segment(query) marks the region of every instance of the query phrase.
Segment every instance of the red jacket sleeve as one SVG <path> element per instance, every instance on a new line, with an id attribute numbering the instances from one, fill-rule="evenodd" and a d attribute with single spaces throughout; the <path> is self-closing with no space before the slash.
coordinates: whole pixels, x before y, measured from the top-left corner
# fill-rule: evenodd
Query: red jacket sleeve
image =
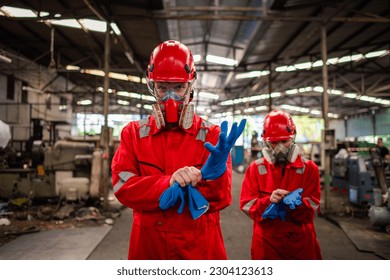
<path id="1" fill-rule="evenodd" d="M 169 187 L 169 181 L 171 176 L 154 175 L 148 176 L 140 176 L 139 165 L 136 159 L 133 143 L 137 141 L 132 137 L 136 137 L 137 133 L 135 133 L 135 122 L 123 129 L 121 133 L 121 142 L 113 158 L 111 167 L 112 173 L 112 182 L 114 189 L 115 195 L 122 204 L 130 208 L 140 210 L 155 210 L 159 209 L 159 198 L 164 190 Z"/>
<path id="2" fill-rule="evenodd" d="M 303 191 L 301 196 L 302 198 L 302 205 L 298 206 L 293 210 L 287 209 L 287 219 L 289 216 L 292 220 L 304 223 L 311 222 L 313 221 L 315 212 L 318 208 L 320 204 L 321 191 L 320 186 L 320 177 L 318 167 L 311 161 L 306 162 L 305 172 L 302 184 Z"/>
<path id="3" fill-rule="evenodd" d="M 259 176 L 258 165 L 256 161 L 251 163 L 246 172 L 244 176 L 240 197 L 240 207 L 242 211 L 255 221 L 260 221 L 262 220 L 261 216 L 265 210 L 270 204 L 270 197 L 271 193 L 264 191 L 260 191 L 259 180 Z"/>

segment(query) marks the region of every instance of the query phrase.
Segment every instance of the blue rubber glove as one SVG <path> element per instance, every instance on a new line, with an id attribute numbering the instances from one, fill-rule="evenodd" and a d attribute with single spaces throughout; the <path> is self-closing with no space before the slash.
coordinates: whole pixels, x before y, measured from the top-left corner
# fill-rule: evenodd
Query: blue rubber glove
<path id="1" fill-rule="evenodd" d="M 159 207 L 163 210 L 165 210 L 169 208 L 175 206 L 180 200 L 180 206 L 178 210 L 178 212 L 180 215 L 183 211 L 185 203 L 185 199 L 184 198 L 185 194 L 185 190 L 176 182 L 174 182 L 174 184 L 164 191 L 161 195 L 159 199 Z"/>
<path id="2" fill-rule="evenodd" d="M 262 215 L 263 220 L 264 219 L 268 218 L 272 219 L 279 218 L 279 208 L 278 204 L 275 203 L 271 203 L 266 209 Z"/>
<path id="3" fill-rule="evenodd" d="M 272 203 L 267 207 L 262 216 L 263 219 L 269 218 L 272 219 L 279 218 L 285 221 L 286 215 L 286 205 L 285 205 L 282 200 L 280 203 Z"/>
<path id="4" fill-rule="evenodd" d="M 188 208 L 194 220 L 198 218 L 206 212 L 209 208 L 209 204 L 208 202 L 198 190 L 190 185 L 185 188 L 188 188 Z"/>
<path id="5" fill-rule="evenodd" d="M 298 188 L 283 198 L 283 202 L 292 210 L 296 208 L 296 206 L 298 206 L 302 204 L 302 200 L 301 195 L 303 191 L 303 189 L 302 188 Z"/>
<path id="6" fill-rule="evenodd" d="M 180 201 L 180 205 L 178 210 L 178 214 L 182 214 L 185 204 L 185 197 L 189 196 L 188 197 L 188 208 L 194 220 L 198 218 L 208 210 L 209 206 L 208 202 L 199 191 L 190 184 L 184 187 L 180 187 L 180 185 L 176 182 L 170 187 L 164 191 L 160 197 L 159 207 L 163 210 L 165 210 L 176 205 Z"/>
<path id="7" fill-rule="evenodd" d="M 237 122 L 233 123 L 231 130 L 227 137 L 228 125 L 228 121 L 223 121 L 221 125 L 221 130 L 218 142 L 216 146 L 214 146 L 208 142 L 203 145 L 209 150 L 210 154 L 205 164 L 201 169 L 202 179 L 207 180 L 211 180 L 219 178 L 226 170 L 226 163 L 229 154 L 236 141 L 242 133 L 245 127 L 246 123 L 246 119 L 242 119 L 239 126 L 237 126 Z"/>
<path id="8" fill-rule="evenodd" d="M 278 211 L 279 217 L 282 219 L 283 223 L 286 219 L 286 206 L 283 202 L 283 201 L 279 203 L 278 204 Z"/>

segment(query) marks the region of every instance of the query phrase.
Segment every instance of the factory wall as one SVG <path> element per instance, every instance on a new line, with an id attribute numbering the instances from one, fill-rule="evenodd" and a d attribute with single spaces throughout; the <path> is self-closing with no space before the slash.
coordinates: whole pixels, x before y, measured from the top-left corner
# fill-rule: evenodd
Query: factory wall
<path id="1" fill-rule="evenodd" d="M 0 74 L 0 119 L 10 126 L 13 141 L 26 141 L 33 133 L 31 119 L 40 119 L 45 125 L 49 122 L 59 122 L 68 123 L 70 133 L 70 126 L 72 118 L 72 107 L 70 106 L 72 101 L 72 95 L 66 93 L 66 87 L 73 86 L 62 77 L 56 77 L 56 73 L 50 72 L 45 68 L 33 62 L 24 59 L 15 64 L 2 64 Z M 43 134 L 43 140 L 49 139 L 49 129 L 44 129 Z M 53 94 L 57 92 L 65 92 L 60 94 Z"/>
<path id="2" fill-rule="evenodd" d="M 335 129 L 336 139 L 341 141 L 347 138 L 364 136 L 375 135 L 390 135 L 390 108 L 374 111 L 370 111 L 364 114 L 360 114 L 347 119 L 339 120 L 331 120 L 329 123 L 329 129 Z"/>

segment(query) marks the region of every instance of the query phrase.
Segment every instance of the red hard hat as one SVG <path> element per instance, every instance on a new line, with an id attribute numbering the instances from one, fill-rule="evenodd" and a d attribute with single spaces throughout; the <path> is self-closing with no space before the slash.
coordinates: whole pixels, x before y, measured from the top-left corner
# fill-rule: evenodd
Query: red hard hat
<path id="1" fill-rule="evenodd" d="M 146 77 L 153 82 L 159 81 L 160 82 L 188 82 L 196 78 L 196 74 L 193 56 L 187 46 L 177 41 L 171 40 L 162 43 L 155 48 L 151 55 Z"/>
<path id="2" fill-rule="evenodd" d="M 267 114 L 264 120 L 263 130 L 262 134 L 262 138 L 266 141 L 272 142 L 277 141 L 286 140 L 294 137 L 296 133 L 296 127 L 292 119 L 291 115 L 287 113 L 282 111 L 275 110 Z"/>

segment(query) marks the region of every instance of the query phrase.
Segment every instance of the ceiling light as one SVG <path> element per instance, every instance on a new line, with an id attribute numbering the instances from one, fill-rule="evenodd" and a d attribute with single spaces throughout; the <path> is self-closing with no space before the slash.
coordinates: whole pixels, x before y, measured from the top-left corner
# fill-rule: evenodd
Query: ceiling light
<path id="1" fill-rule="evenodd" d="M 290 90 L 286 90 L 285 92 L 287 95 L 296 94 L 298 93 L 298 89 L 288 89 Z"/>
<path id="2" fill-rule="evenodd" d="M 322 112 L 318 110 L 312 110 L 311 109 L 310 114 L 316 115 L 320 115 Z"/>
<path id="3" fill-rule="evenodd" d="M 340 57 L 330 58 L 327 61 L 327 65 L 333 65 L 354 61 L 358 61 L 367 58 L 381 57 L 384 56 L 389 55 L 390 51 L 388 50 L 380 50 L 378 51 L 370 52 L 366 54 L 357 54 L 344 56 Z M 322 60 L 318 60 L 314 62 L 305 62 L 292 65 L 283 65 L 275 68 L 276 73 L 277 72 L 288 72 L 300 70 L 306 70 L 312 68 L 320 67 L 324 65 L 323 64 Z"/>
<path id="4" fill-rule="evenodd" d="M 219 99 L 219 95 L 217 94 L 216 94 L 202 91 L 195 94 L 198 96 L 198 97 L 212 99 L 217 100 Z"/>
<path id="5" fill-rule="evenodd" d="M 332 113 L 328 113 L 328 117 L 332 118 L 336 118 L 336 119 L 340 117 L 338 116 L 340 115 Z"/>
<path id="6" fill-rule="evenodd" d="M 72 65 L 68 65 L 64 68 L 67 70 L 72 71 L 79 71 L 80 69 L 80 67 L 78 66 Z"/>
<path id="7" fill-rule="evenodd" d="M 120 96 L 130 97 L 133 98 L 145 100 L 151 101 L 155 101 L 155 97 L 148 95 L 131 92 L 123 91 L 118 91 L 116 94 Z"/>
<path id="8" fill-rule="evenodd" d="M 112 29 L 115 33 L 115 34 L 120 35 L 121 35 L 121 32 L 119 28 L 115 23 L 111 23 L 110 25 Z"/>
<path id="9" fill-rule="evenodd" d="M 0 60 L 7 63 L 12 63 L 12 59 L 0 54 Z"/>
<path id="10" fill-rule="evenodd" d="M 92 101 L 88 99 L 84 99 L 86 100 L 81 100 L 77 101 L 78 106 L 79 105 L 83 105 L 83 106 L 87 105 L 91 105 L 92 103 Z"/>
<path id="11" fill-rule="evenodd" d="M 212 55 L 207 55 L 206 57 L 206 61 L 218 64 L 229 66 L 236 66 L 238 63 L 238 61 L 233 59 L 223 57 Z"/>
<path id="12" fill-rule="evenodd" d="M 130 102 L 125 100 L 117 100 L 117 102 L 118 104 L 126 106 L 130 104 Z"/>
<path id="13" fill-rule="evenodd" d="M 48 20 L 44 21 L 47 22 L 51 24 L 56 25 L 68 27 L 81 29 L 80 23 L 75 19 L 65 19 L 61 20 Z"/>
<path id="14" fill-rule="evenodd" d="M 193 55 L 194 62 L 196 63 L 201 61 L 201 55 Z"/>
<path id="15" fill-rule="evenodd" d="M 284 105 L 281 105 L 281 108 L 288 110 L 301 112 L 304 113 L 308 113 L 311 111 L 307 108 L 302 108 L 304 107 L 295 106 L 286 104 L 282 104 Z"/>
<path id="16" fill-rule="evenodd" d="M 107 23 L 104 21 L 88 19 L 81 19 L 80 21 L 83 26 L 84 27 L 89 30 L 91 31 L 102 32 L 106 32 L 107 28 Z"/>
<path id="17" fill-rule="evenodd" d="M 383 56 L 388 55 L 390 52 L 389 50 L 379 50 L 381 51 L 376 51 L 368 53 L 364 56 L 367 58 L 379 57 Z"/>
<path id="18" fill-rule="evenodd" d="M 269 75 L 270 71 L 268 70 L 265 70 L 261 71 L 254 71 L 243 73 L 237 74 L 235 77 L 235 79 L 241 79 L 252 78 L 264 76 Z"/>
<path id="19" fill-rule="evenodd" d="M 44 93 L 45 93 L 45 92 L 39 89 L 31 88 L 33 87 L 23 86 L 22 89 L 23 91 L 27 91 L 41 94 Z"/>
<path id="20" fill-rule="evenodd" d="M 244 111 L 244 113 L 251 113 L 255 111 L 255 109 L 253 108 L 245 108 Z"/>
<path id="21" fill-rule="evenodd" d="M 344 93 L 344 95 L 343 96 L 347 98 L 355 99 L 357 96 L 357 94 L 355 93 Z"/>
<path id="22" fill-rule="evenodd" d="M 258 111 L 264 111 L 268 110 L 268 107 L 266 106 L 259 106 L 255 107 L 255 110 Z"/>

